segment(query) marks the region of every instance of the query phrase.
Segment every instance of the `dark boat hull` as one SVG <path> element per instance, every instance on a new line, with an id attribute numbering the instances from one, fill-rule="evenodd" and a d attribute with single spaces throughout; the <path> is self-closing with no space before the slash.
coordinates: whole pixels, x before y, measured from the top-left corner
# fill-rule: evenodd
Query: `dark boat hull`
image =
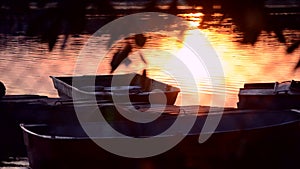
<path id="1" fill-rule="evenodd" d="M 23 142 L 22 132 L 19 126 L 20 123 L 38 123 L 45 120 L 43 116 L 37 116 L 36 111 L 42 114 L 46 107 L 43 101 L 50 99 L 45 96 L 33 95 L 5 95 L 0 101 L 0 131 L 3 136 L 0 141 L 0 159 L 8 159 L 9 157 L 22 156 L 26 156 L 26 148 Z"/>
<path id="2" fill-rule="evenodd" d="M 49 98 L 45 96 L 33 95 L 8 95 L 0 100 L 0 131 L 5 137 L 0 140 L 0 159 L 7 159 L 10 157 L 23 157 L 27 156 L 26 147 L 24 144 L 22 131 L 19 126 L 20 123 L 31 124 L 43 123 L 50 124 L 79 124 L 78 118 L 75 109 L 74 104 L 79 109 L 83 111 L 81 117 L 85 117 L 83 120 L 87 121 L 85 122 L 93 121 L 96 115 L 94 111 L 93 113 L 95 107 L 101 107 L 106 104 L 110 105 L 107 101 L 103 101 L 99 102 L 95 105 L 91 105 L 91 103 L 85 102 L 76 103 L 71 101 L 65 101 L 58 98 Z M 107 119 L 114 120 L 123 120 L 112 113 L 106 112 L 103 110 L 103 114 Z M 130 103 L 134 105 L 139 103 Z"/>
<path id="3" fill-rule="evenodd" d="M 170 150 L 162 154 L 153 157 L 143 158 L 127 158 L 115 155 L 101 148 L 85 135 L 80 126 L 76 126 L 22 125 L 25 142 L 27 146 L 30 167 L 34 169 L 61 168 L 129 168 L 181 168 L 217 168 L 286 168 L 300 168 L 297 159 L 297 155 L 300 151 L 298 142 L 299 140 L 299 117 L 297 113 L 290 111 L 267 111 L 255 112 L 246 111 L 237 113 L 233 111 L 224 114 L 214 134 L 205 142 L 200 144 L 198 141 L 200 131 L 206 119 L 206 115 L 199 115 L 195 124 L 188 135 L 178 144 Z M 169 119 L 166 121 L 159 121 L 154 125 L 148 127 L 146 131 L 156 130 L 163 126 Z M 141 128 L 136 127 L 132 127 L 130 133 L 135 135 L 142 135 L 150 133 L 141 133 Z M 129 126 L 125 123 L 120 125 L 121 129 Z M 107 139 L 107 138 L 99 136 L 94 139 Z M 121 139 L 119 138 L 110 137 L 110 139 Z M 66 137 L 56 137 L 57 135 Z"/>

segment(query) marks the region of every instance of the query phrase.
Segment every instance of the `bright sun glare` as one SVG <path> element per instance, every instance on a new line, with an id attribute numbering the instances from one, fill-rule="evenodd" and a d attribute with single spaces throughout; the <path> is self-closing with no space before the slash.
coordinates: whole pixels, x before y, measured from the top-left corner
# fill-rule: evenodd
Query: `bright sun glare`
<path id="1" fill-rule="evenodd" d="M 179 16 L 186 19 L 186 21 L 187 19 L 189 23 L 191 28 L 195 28 L 199 27 L 201 22 L 202 22 L 202 17 L 205 15 L 202 13 L 190 13 L 186 14 L 181 14 L 177 15 Z"/>

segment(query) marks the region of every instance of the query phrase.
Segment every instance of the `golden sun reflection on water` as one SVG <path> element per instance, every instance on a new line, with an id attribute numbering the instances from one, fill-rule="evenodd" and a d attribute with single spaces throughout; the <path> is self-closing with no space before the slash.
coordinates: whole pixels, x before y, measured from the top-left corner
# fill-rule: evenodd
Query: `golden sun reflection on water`
<path id="1" fill-rule="evenodd" d="M 130 65 L 122 64 L 116 71 L 116 73 L 133 72 L 141 73 L 143 69 L 147 69 L 149 76 L 153 78 L 181 88 L 181 93 L 177 101 L 176 105 L 196 105 L 194 104 L 210 105 L 211 96 L 214 91 L 212 85 L 218 90 L 221 91 L 226 90 L 217 84 L 212 84 L 211 79 L 221 79 L 221 83 L 224 84 L 223 76 L 219 77 L 210 77 L 208 69 L 218 69 L 223 67 L 215 67 L 215 65 L 205 65 L 204 59 L 213 55 L 208 48 L 212 48 L 203 33 L 197 29 L 192 29 L 187 31 L 183 39 L 179 40 L 173 37 L 166 37 L 160 34 L 149 34 L 146 36 L 151 37 L 147 42 L 146 48 L 139 50 L 147 60 L 147 65 L 143 64 L 137 51 L 134 51 L 129 57 L 131 64 Z M 193 45 L 198 45 L 200 48 L 201 54 L 193 50 Z M 109 59 L 107 63 L 109 65 Z M 179 98 L 184 98 L 184 100 Z"/>
<path id="2" fill-rule="evenodd" d="M 178 16 L 184 18 L 184 19 L 188 19 L 189 24 L 190 24 L 189 26 L 193 28 L 195 28 L 199 27 L 201 22 L 202 22 L 204 14 L 202 13 L 189 13 L 185 14 L 178 14 Z"/>
<path id="3" fill-rule="evenodd" d="M 209 44 L 198 39 L 194 39 L 195 43 L 202 45 L 204 55 L 205 53 L 205 45 L 211 45 L 214 49 L 219 57 L 224 73 L 226 89 L 226 101 L 225 106 L 236 107 L 236 103 L 238 102 L 238 89 L 243 87 L 244 83 L 285 81 L 294 79 L 296 80 L 300 78 L 299 73 L 293 71 L 293 68 L 298 60 L 297 52 L 290 54 L 285 54 L 286 47 L 277 41 L 275 37 L 270 36 L 269 33 L 263 31 L 258 41 L 254 46 L 241 44 L 238 40 L 239 35 L 232 27 L 224 26 L 219 28 L 203 29 L 201 31 L 208 40 Z M 201 98 L 200 104 L 205 105 L 211 105 L 212 89 L 211 78 L 215 78 L 219 79 L 223 77 L 208 77 L 205 71 L 201 70 L 202 67 L 190 57 L 191 55 L 190 50 L 183 45 L 186 42 L 180 42 L 176 45 L 170 43 L 166 43 L 166 38 L 164 38 L 165 43 L 160 43 L 159 39 L 155 39 L 157 40 L 156 44 L 162 44 L 161 49 L 167 48 L 173 50 L 169 50 L 176 57 L 157 57 L 160 58 L 150 56 L 148 59 L 153 60 L 154 65 L 161 64 L 167 62 L 174 67 L 177 67 L 172 59 L 180 59 L 184 65 L 187 65 L 191 71 L 192 77 L 183 74 L 181 77 L 185 79 L 186 86 L 190 85 L 190 79 L 195 80 L 198 87 L 198 91 L 189 91 L 192 92 L 198 92 Z M 194 38 L 196 33 L 199 33 L 191 23 L 190 28 L 185 34 L 185 40 L 190 40 Z M 161 78 L 161 73 L 156 73 L 153 77 L 173 84 L 166 78 Z M 196 17 L 201 20 L 202 15 L 191 15 L 188 17 Z M 215 65 L 209 65 L 209 67 L 213 67 Z M 165 62 L 164 58 L 168 58 Z M 147 68 L 151 69 L 151 65 Z M 150 72 L 150 76 L 152 76 L 151 71 Z M 287 34 L 289 30 L 286 30 Z"/>
<path id="4" fill-rule="evenodd" d="M 141 73 L 143 69 L 147 69 L 150 77 L 173 85 L 180 86 L 179 81 L 185 84 L 181 88 L 191 95 L 199 93 L 200 101 L 189 98 L 184 100 L 185 103 L 192 104 L 210 105 L 213 88 L 220 90 L 224 90 L 219 86 L 214 86 L 210 83 L 212 78 L 222 81 L 222 77 L 209 77 L 205 66 L 211 69 L 217 69 L 216 65 L 205 65 L 197 61 L 191 48 L 187 45 L 186 41 L 191 41 L 202 48 L 201 57 L 208 57 L 206 50 L 207 45 L 211 45 L 219 57 L 224 72 L 226 92 L 226 101 L 225 106 L 235 107 L 238 100 L 238 92 L 244 83 L 257 82 L 270 82 L 292 80 L 292 79 L 299 80 L 300 76 L 299 71 L 292 71 L 299 58 L 300 49 L 291 54 L 285 54 L 286 46 L 278 42 L 276 38 L 267 32 L 262 32 L 255 46 L 239 44 L 240 37 L 240 33 L 235 30 L 233 24 L 224 24 L 203 28 L 202 22 L 204 17 L 202 13 L 186 14 L 180 16 L 188 20 L 189 28 L 184 33 L 183 39 L 178 39 L 178 37 L 168 37 L 160 32 L 149 32 L 145 34 L 148 38 L 145 46 L 140 50 L 148 63 L 143 64 L 136 49 L 128 58 L 132 61 L 130 65 L 122 64 L 115 72 L 120 73 L 134 72 Z M 93 66 L 98 65 L 99 71 L 92 71 L 101 74 L 107 74 L 110 70 L 110 66 L 111 56 L 106 56 L 102 64 L 98 63 L 88 62 L 89 60 L 94 61 L 95 57 L 99 57 L 95 51 L 105 48 L 105 43 L 108 43 L 108 39 L 95 39 L 91 45 L 95 50 L 87 51 L 84 62 L 80 65 L 76 65 L 78 61 L 78 56 L 91 35 L 80 35 L 80 37 L 70 37 L 66 47 L 63 51 L 60 47 L 64 37 L 60 36 L 57 44 L 52 52 L 48 52 L 46 44 L 41 44 L 35 39 L 29 40 L 24 37 L 19 37 L 15 36 L 6 38 L 6 46 L 2 46 L 0 53 L 2 57 L 0 64 L 0 68 L 3 73 L 0 80 L 6 84 L 8 94 L 42 94 L 57 98 L 57 94 L 49 77 L 51 75 L 57 76 L 70 75 L 74 75 L 74 71 L 75 67 L 85 69 Z M 300 35 L 300 31 L 290 30 L 284 30 L 288 41 L 296 34 Z M 195 38 L 200 32 L 208 41 Z M 189 74 L 183 71 L 185 67 L 189 69 Z M 176 104 L 180 104 L 182 96 L 180 96 Z M 195 82 L 197 89 L 191 87 Z M 212 20 L 215 24 L 219 20 Z"/>

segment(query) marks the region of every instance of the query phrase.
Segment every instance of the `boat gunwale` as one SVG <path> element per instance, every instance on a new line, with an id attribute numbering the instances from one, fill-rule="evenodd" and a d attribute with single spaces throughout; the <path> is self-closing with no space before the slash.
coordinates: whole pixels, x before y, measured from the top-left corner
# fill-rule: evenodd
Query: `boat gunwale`
<path id="1" fill-rule="evenodd" d="M 56 83 L 58 82 L 66 87 L 70 88 L 76 92 L 90 96 L 104 96 L 123 95 L 127 95 L 127 93 L 123 94 L 121 94 L 110 92 L 88 92 L 80 89 L 71 85 L 60 79 L 61 78 L 71 78 L 90 77 L 105 76 L 115 76 L 113 75 L 79 75 L 77 76 L 49 76 L 52 80 L 54 83 L 54 87 L 57 89 Z M 180 91 L 180 88 L 164 83 L 148 77 L 145 77 L 149 80 L 151 80 L 157 83 L 160 83 L 168 87 L 170 89 L 168 90 L 164 90 L 162 91 L 166 94 L 171 93 L 177 93 L 177 95 Z M 131 94 L 133 93 L 129 93 L 129 96 L 139 95 L 140 96 L 144 95 L 148 95 L 151 93 L 155 94 L 160 92 L 153 92 L 153 90 L 151 91 L 137 93 Z M 129 75 L 141 76 L 140 74 L 134 73 L 128 73 L 126 74 L 119 74 L 116 76 Z"/>
<path id="2" fill-rule="evenodd" d="M 39 134 L 30 130 L 25 127 L 40 127 L 44 126 L 46 127 L 51 125 L 43 124 L 20 124 L 21 129 L 27 133 L 41 138 L 55 140 L 53 139 L 66 140 L 84 140 L 88 139 L 92 140 L 97 139 L 118 139 L 139 138 L 154 138 L 152 137 L 158 138 L 175 137 L 179 135 L 192 136 L 200 135 L 223 134 L 235 132 L 242 132 L 258 130 L 271 128 L 283 126 L 295 123 L 300 123 L 300 112 L 298 109 L 289 109 L 287 110 L 282 110 L 284 111 L 288 111 L 289 113 L 294 112 L 295 116 L 299 116 L 299 117 L 294 119 L 279 123 L 266 125 L 260 125 L 257 127 L 251 127 L 240 129 L 223 130 L 217 131 L 217 129 L 214 131 L 203 132 L 202 129 L 198 132 L 194 132 L 190 131 L 192 130 L 194 126 L 190 129 L 188 133 L 183 133 L 177 132 L 173 134 L 161 135 L 150 136 L 150 137 L 145 135 L 145 136 L 142 135 L 138 137 L 133 137 L 127 136 L 122 134 L 121 136 L 112 136 L 108 137 L 108 136 L 103 137 L 99 136 L 92 137 L 86 136 L 80 137 L 62 136 L 56 135 L 54 136 L 42 134 Z M 240 111 L 227 111 L 226 114 L 233 114 L 237 115 L 241 113 Z M 90 125 L 100 123 L 98 122 L 90 122 L 86 123 L 83 124 L 87 125 Z M 219 116 L 223 114 L 224 113 L 219 113 L 215 112 L 209 115 L 215 115 Z M 254 113 L 256 113 L 263 112 L 268 113 L 262 110 L 252 110 L 255 111 L 259 111 Z M 198 115 L 204 116 L 208 116 L 208 114 L 200 114 Z M 274 110 L 270 110 L 267 112 L 277 112 Z M 193 114 L 184 114 L 187 115 L 191 115 L 196 116 Z M 241 110 L 244 111 L 249 112 L 249 110 Z M 71 126 L 73 125 L 64 125 L 66 126 Z M 82 127 L 82 124 L 79 125 Z M 85 131 L 84 127 L 83 130 Z M 244 113 L 246 112 L 241 112 Z"/>

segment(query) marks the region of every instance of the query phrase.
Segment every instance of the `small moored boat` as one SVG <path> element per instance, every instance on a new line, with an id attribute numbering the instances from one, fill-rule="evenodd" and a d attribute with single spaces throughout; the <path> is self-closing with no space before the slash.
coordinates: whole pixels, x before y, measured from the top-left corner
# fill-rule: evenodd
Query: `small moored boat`
<path id="1" fill-rule="evenodd" d="M 244 84 L 244 88 L 241 88 L 238 95 L 239 99 L 238 106 L 239 109 L 283 109 L 300 108 L 300 81 L 291 80 L 293 81 L 278 82 L 270 83 L 248 83 Z"/>
<path id="2" fill-rule="evenodd" d="M 166 84 L 139 74 L 131 73 L 132 74 L 112 75 L 95 75 L 73 76 L 59 77 L 49 76 L 53 79 L 54 86 L 57 90 L 60 97 L 68 99 L 77 99 L 88 100 L 92 99 L 103 100 L 113 100 L 114 96 L 119 99 L 117 102 L 139 102 L 149 103 L 149 97 L 153 98 L 151 101 L 156 104 L 166 104 L 171 105 L 175 103 L 177 96 L 180 91 L 180 89 L 176 87 Z M 128 101 L 128 96 L 130 100 Z"/>

